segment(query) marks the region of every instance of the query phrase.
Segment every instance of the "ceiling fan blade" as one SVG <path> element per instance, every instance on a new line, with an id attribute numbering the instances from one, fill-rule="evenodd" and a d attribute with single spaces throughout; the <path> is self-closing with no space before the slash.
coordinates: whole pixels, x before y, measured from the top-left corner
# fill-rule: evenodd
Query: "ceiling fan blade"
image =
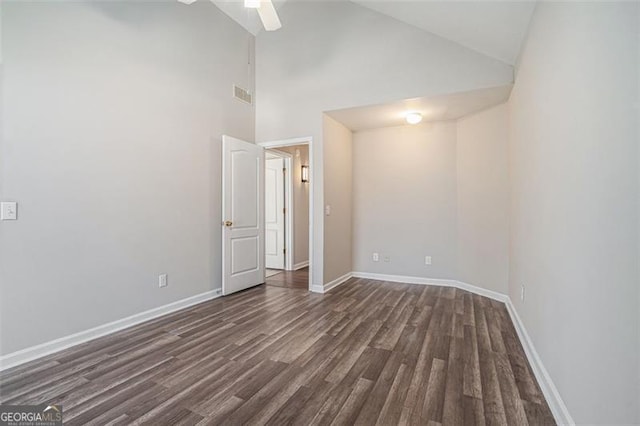
<path id="1" fill-rule="evenodd" d="M 282 25 L 276 11 L 274 6 L 271 0 L 261 0 L 260 6 L 257 10 L 260 18 L 263 24 L 266 31 L 274 31 L 280 29 Z"/>

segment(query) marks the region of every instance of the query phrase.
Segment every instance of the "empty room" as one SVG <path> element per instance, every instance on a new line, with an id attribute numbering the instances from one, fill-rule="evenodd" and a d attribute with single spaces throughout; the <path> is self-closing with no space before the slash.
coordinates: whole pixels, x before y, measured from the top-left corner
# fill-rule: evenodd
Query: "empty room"
<path id="1" fill-rule="evenodd" d="M 640 425 L 640 1 L 270 0 L 0 0 L 0 425 L 428 425 Z"/>

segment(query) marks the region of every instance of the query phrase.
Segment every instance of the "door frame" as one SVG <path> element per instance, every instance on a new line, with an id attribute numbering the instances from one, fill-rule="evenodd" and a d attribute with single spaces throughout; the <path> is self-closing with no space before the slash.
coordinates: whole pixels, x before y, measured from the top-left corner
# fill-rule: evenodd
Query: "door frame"
<path id="1" fill-rule="evenodd" d="M 256 144 L 270 150 L 279 148 L 300 145 L 307 145 L 309 153 L 309 226 L 309 275 L 308 290 L 313 291 L 313 280 L 315 264 L 313 263 L 314 255 L 314 189 L 316 173 L 314 165 L 313 152 L 313 137 L 303 137 L 261 142 Z"/>
<path id="2" fill-rule="evenodd" d="M 284 193 L 285 200 L 284 202 L 286 210 L 285 219 L 285 244 L 286 252 L 285 257 L 284 270 L 289 271 L 294 270 L 294 237 L 293 233 L 294 225 L 293 181 L 292 176 L 292 155 L 286 152 L 280 151 L 274 148 L 265 148 L 265 162 L 267 152 L 284 160 L 284 166 L 287 171 L 284 175 L 285 195 Z"/>

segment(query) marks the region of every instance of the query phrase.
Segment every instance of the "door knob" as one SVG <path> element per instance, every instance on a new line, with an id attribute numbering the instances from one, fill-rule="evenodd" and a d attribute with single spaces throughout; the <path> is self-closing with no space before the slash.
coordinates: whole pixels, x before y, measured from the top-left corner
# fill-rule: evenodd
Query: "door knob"
<path id="1" fill-rule="evenodd" d="M 223 224 L 225 225 L 223 226 L 230 227 L 234 224 L 230 221 L 226 221 Z"/>

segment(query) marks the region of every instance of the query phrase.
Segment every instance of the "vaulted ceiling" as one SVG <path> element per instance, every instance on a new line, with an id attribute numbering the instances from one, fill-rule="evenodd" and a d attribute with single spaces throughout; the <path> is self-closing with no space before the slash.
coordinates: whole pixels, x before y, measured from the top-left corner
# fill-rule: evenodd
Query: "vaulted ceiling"
<path id="1" fill-rule="evenodd" d="M 534 2 L 522 1 L 388 1 L 352 0 L 356 3 L 465 46 L 486 55 L 513 65 L 517 58 L 535 6 Z"/>
<path id="2" fill-rule="evenodd" d="M 450 40 L 488 56 L 513 65 L 517 58 L 535 6 L 535 1 L 501 1 L 479 0 L 462 1 L 442 0 L 331 0 L 335 1 L 350 1 L 361 6 L 378 12 L 405 23 Z M 258 34 L 263 29 L 256 14 L 244 8 L 242 0 L 212 0 L 220 9 L 254 35 Z M 274 5 L 279 9 L 286 6 L 286 0 L 275 0 Z M 287 0 L 290 2 L 307 0 Z M 287 25 L 286 20 L 282 25 Z"/>
<path id="3" fill-rule="evenodd" d="M 244 0 L 211 0 L 217 7 L 243 27 L 252 34 L 256 35 L 264 29 L 257 14 L 255 11 L 244 7 Z M 286 0 L 271 0 L 278 11 L 283 6 Z"/>

